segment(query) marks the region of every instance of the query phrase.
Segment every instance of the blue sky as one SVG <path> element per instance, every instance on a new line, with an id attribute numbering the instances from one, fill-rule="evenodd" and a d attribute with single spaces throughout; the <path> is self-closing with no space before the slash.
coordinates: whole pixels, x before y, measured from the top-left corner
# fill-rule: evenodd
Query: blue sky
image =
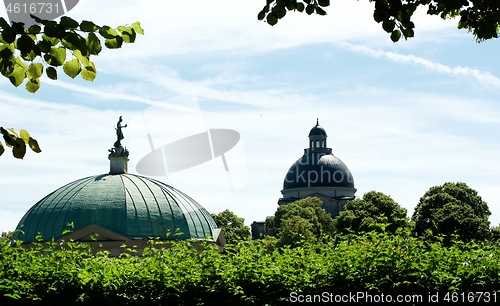
<path id="1" fill-rule="evenodd" d="M 317 118 L 328 133 L 328 145 L 353 173 L 358 197 L 373 189 L 388 194 L 411 214 L 420 197 L 432 186 L 461 181 L 476 189 L 490 207 L 492 226 L 500 223 L 499 153 L 500 107 L 497 101 L 500 91 L 500 65 L 497 60 L 498 42 L 493 40 L 477 44 L 468 32 L 456 30 L 456 21 L 446 21 L 417 12 L 415 38 L 395 44 L 372 18 L 373 5 L 366 1 L 340 0 L 333 2 L 325 17 L 290 13 L 273 28 L 255 18 L 265 1 L 238 2 L 226 0 L 201 1 L 107 1 L 83 0 L 68 15 L 78 20 L 89 20 L 113 26 L 140 21 L 146 33 L 133 44 L 118 50 L 104 50 L 95 60 L 99 76 L 92 83 L 62 76 L 55 82 L 43 78 L 41 88 L 35 95 L 14 87 L 5 79 L 0 80 L 0 125 L 28 130 L 41 144 L 43 151 L 40 155 L 29 151 L 24 160 L 17 160 L 5 154 L 0 159 L 2 174 L 0 178 L 0 231 L 13 230 L 24 213 L 41 198 L 67 183 L 83 177 L 109 172 L 108 151 L 115 140 L 114 125 L 121 114 L 128 125 L 123 142 L 130 151 L 129 172 L 136 173 L 135 164 L 152 150 L 146 136 L 151 134 L 155 147 L 213 128 L 234 129 L 242 135 L 239 143 L 225 155 L 230 171 L 225 172 L 221 158 L 165 177 L 155 177 L 187 193 L 214 214 L 228 208 L 249 223 L 274 214 L 286 172 L 308 146 L 307 137 Z"/>

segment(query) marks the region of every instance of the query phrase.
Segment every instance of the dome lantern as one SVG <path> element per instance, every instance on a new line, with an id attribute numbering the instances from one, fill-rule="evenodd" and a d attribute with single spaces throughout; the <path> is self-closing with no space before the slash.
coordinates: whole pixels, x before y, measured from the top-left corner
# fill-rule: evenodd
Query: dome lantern
<path id="1" fill-rule="evenodd" d="M 331 149 L 327 149 L 327 141 L 326 143 L 327 136 L 326 132 L 323 127 L 322 128 L 319 124 L 319 120 L 317 117 L 317 121 L 316 126 L 315 126 L 310 130 L 309 137 L 309 150 L 312 152 L 316 152 L 331 153 Z"/>

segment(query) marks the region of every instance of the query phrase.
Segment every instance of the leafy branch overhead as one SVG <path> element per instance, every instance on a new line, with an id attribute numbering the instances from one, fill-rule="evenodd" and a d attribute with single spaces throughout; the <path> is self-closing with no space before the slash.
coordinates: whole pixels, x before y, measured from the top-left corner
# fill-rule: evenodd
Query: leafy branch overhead
<path id="1" fill-rule="evenodd" d="M 33 138 L 30 135 L 26 130 L 22 130 L 18 133 L 12 129 L 5 129 L 2 127 L 0 127 L 0 132 L 3 136 L 5 143 L 8 148 L 12 148 L 12 152 L 15 158 L 21 159 L 25 156 L 26 152 L 26 147 L 29 146 L 31 150 L 39 154 L 41 151 L 37 141 Z M 1 141 L 0 144 L 0 156 L 4 153 L 5 149 Z"/>
<path id="2" fill-rule="evenodd" d="M 402 36 L 406 39 L 414 36 L 414 30 L 415 26 L 412 20 L 413 15 L 418 7 L 425 7 L 427 15 L 437 15 L 443 19 L 460 18 L 457 27 L 460 29 L 466 29 L 473 34 L 474 38 L 478 42 L 498 37 L 500 26 L 500 1 L 488 0 L 367 0 L 375 3 L 373 17 L 376 22 L 381 24 L 383 29 L 390 34 L 391 40 L 395 42 L 399 41 Z M 330 6 L 330 0 L 266 0 L 266 4 L 262 10 L 258 15 L 259 20 L 266 20 L 268 24 L 274 26 L 279 20 L 286 16 L 287 11 L 292 11 L 305 12 L 309 15 L 314 14 L 323 15 L 327 14 L 324 8 Z"/>
<path id="3" fill-rule="evenodd" d="M 67 16 L 60 17 L 60 21 L 43 20 L 31 15 L 37 23 L 25 30 L 24 24 L 13 22 L 11 26 L 4 18 L 0 18 L 0 71 L 3 76 L 9 79 L 14 86 L 20 86 L 27 78 L 26 90 L 32 93 L 36 92 L 40 87 L 40 79 L 45 72 L 50 79 L 57 80 L 58 76 L 58 67 L 62 66 L 64 73 L 72 78 L 80 75 L 84 80 L 93 81 L 97 73 L 95 65 L 91 60 L 91 55 L 98 55 L 102 49 L 101 39 L 104 39 L 104 46 L 109 49 L 119 49 L 123 43 L 134 43 L 137 34 L 145 34 L 139 22 L 124 26 L 120 26 L 115 29 L 108 26 L 99 26 L 90 21 L 84 21 L 80 23 Z"/>

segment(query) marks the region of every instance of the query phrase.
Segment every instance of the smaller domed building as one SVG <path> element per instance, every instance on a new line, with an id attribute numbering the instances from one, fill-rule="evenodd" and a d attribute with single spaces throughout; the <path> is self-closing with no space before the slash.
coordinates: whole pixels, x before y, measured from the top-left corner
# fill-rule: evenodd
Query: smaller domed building
<path id="1" fill-rule="evenodd" d="M 354 199 L 356 190 L 353 177 L 347 166 L 337 157 L 332 153 L 332 149 L 327 147 L 327 134 L 324 128 L 319 125 L 318 118 L 316 124 L 309 132 L 309 147 L 304 149 L 304 153 L 289 169 L 285 177 L 282 191 L 283 197 L 279 199 L 278 204 L 283 205 L 310 196 L 315 196 L 319 198 L 323 201 L 323 208 L 334 217 L 338 215 L 347 201 Z"/>
<path id="2" fill-rule="evenodd" d="M 285 205 L 303 198 L 310 196 L 318 197 L 323 203 L 323 209 L 327 212 L 334 218 L 344 209 L 344 205 L 349 201 L 354 199 L 356 190 L 353 177 L 347 166 L 337 157 L 332 153 L 332 149 L 327 147 L 327 134 L 324 128 L 319 125 L 318 118 L 316 124 L 309 132 L 309 147 L 304 150 L 304 154 L 295 162 L 291 166 L 285 176 L 281 192 L 283 197 L 278 200 L 278 205 Z M 265 221 L 255 221 L 251 224 L 252 236 L 253 239 L 258 239 L 266 235 L 265 228 Z"/>
<path id="3" fill-rule="evenodd" d="M 147 246 L 149 240 L 156 239 L 161 241 L 176 240 L 210 240 L 222 246 L 225 242 L 223 235 L 210 215 L 202 206 L 189 196 L 171 186 L 147 177 L 127 173 L 128 150 L 120 145 L 123 138 L 121 130 L 121 116 L 117 126 L 117 139 L 113 148 L 109 150 L 110 170 L 109 174 L 101 174 L 80 179 L 70 183 L 54 191 L 32 206 L 20 221 L 12 240 L 20 240 L 25 246 L 38 241 L 54 241 L 58 242 L 72 240 L 91 244 L 96 249 L 110 251 L 112 256 L 118 255 L 124 251 L 121 245 L 136 246 L 139 253 Z"/>

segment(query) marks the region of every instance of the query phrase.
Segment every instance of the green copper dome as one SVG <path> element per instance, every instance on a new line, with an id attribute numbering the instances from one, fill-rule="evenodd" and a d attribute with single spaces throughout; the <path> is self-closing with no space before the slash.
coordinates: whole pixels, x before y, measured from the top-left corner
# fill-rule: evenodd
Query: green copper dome
<path id="1" fill-rule="evenodd" d="M 95 225 L 131 239 L 147 239 L 151 238 L 172 239 L 202 239 L 213 236 L 213 231 L 217 226 L 209 213 L 197 202 L 177 189 L 156 180 L 136 175 L 125 174 L 106 174 L 84 178 L 68 184 L 56 190 L 35 204 L 24 216 L 19 223 L 14 239 L 26 242 L 32 242 L 37 240 L 37 236 L 45 241 L 56 240 L 63 236 L 63 232 L 69 228 L 67 224 L 73 224 L 72 232 L 75 232 L 90 225 Z M 167 238 L 167 232 L 172 234 Z M 173 237 L 177 230 L 178 234 Z"/>

